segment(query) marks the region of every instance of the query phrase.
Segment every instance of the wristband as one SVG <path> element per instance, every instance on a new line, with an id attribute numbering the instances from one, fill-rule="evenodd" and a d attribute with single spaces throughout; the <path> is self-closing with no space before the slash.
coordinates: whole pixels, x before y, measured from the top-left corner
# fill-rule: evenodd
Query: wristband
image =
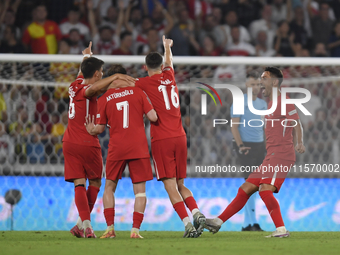
<path id="1" fill-rule="evenodd" d="M 92 57 L 91 56 L 90 54 L 87 54 L 83 55 L 83 58 L 87 57 L 88 58 Z"/>

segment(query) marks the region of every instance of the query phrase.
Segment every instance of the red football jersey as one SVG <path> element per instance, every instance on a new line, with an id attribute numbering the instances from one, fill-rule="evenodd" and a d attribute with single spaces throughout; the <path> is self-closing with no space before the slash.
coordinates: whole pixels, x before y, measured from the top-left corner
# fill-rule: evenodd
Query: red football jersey
<path id="1" fill-rule="evenodd" d="M 98 103 L 97 123 L 100 124 L 107 125 L 110 129 L 110 136 L 108 156 L 107 160 L 119 160 L 145 158 L 149 158 L 150 157 L 144 125 L 143 115 L 148 113 L 153 108 L 151 103 L 148 99 L 146 94 L 139 88 L 131 87 L 133 88 L 127 88 L 109 89 L 99 98 Z"/>
<path id="2" fill-rule="evenodd" d="M 149 97 L 157 113 L 158 117 L 158 121 L 154 123 L 151 123 L 151 142 L 158 140 L 169 138 L 182 136 L 186 135 L 182 125 L 182 123 L 178 90 L 175 80 L 174 74 L 174 70 L 170 67 L 163 68 L 162 74 L 157 74 L 150 77 L 139 78 L 136 82 L 136 86 L 144 90 Z"/>
<path id="3" fill-rule="evenodd" d="M 271 114 L 265 116 L 266 124 L 265 130 L 267 155 L 271 155 L 289 160 L 295 161 L 296 158 L 294 149 L 293 138 L 293 127 L 289 127 L 295 124 L 291 124 L 292 120 L 298 120 L 299 118 L 295 105 L 291 104 L 286 104 L 286 115 L 281 115 L 281 94 L 278 98 L 278 102 L 276 110 Z M 270 109 L 272 105 L 272 101 L 270 101 L 268 105 L 268 109 Z"/>
<path id="4" fill-rule="evenodd" d="M 97 112 L 97 98 L 96 96 L 89 98 L 86 97 L 85 92 L 89 85 L 83 83 L 84 79 L 83 76 L 78 76 L 76 80 L 70 85 L 69 90 L 69 96 L 70 100 L 69 105 L 68 120 L 68 124 L 63 138 L 63 142 L 68 142 L 81 145 L 88 146 L 100 147 L 99 141 L 97 136 L 93 136 L 88 133 L 85 126 L 85 117 L 89 115 L 95 115 Z"/>

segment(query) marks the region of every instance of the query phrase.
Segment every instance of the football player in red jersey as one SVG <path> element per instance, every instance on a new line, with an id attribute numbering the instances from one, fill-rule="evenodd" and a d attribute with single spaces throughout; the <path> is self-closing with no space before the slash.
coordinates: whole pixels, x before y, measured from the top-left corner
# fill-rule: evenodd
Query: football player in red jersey
<path id="1" fill-rule="evenodd" d="M 76 79 L 69 87 L 69 117 L 68 124 L 63 139 L 64 169 L 65 167 L 64 175 L 66 181 L 73 182 L 75 187 L 75 203 L 79 213 L 80 219 L 75 227 L 72 228 L 70 232 L 77 237 L 96 238 L 92 229 L 90 221 L 90 214 L 94 205 L 101 185 L 102 169 L 102 163 L 101 148 L 97 136 L 92 136 L 87 133 L 85 125 L 86 117 L 97 113 L 97 95 L 111 83 L 117 79 L 122 79 L 132 84 L 134 83 L 134 78 L 125 75 L 119 74 L 106 78 L 102 80 L 102 69 L 104 62 L 92 56 L 91 48 L 92 44 L 91 41 L 89 47 L 83 51 L 84 59 L 81 65 L 81 69 Z M 89 186 L 86 191 L 86 179 L 89 179 Z"/>
<path id="2" fill-rule="evenodd" d="M 151 145 L 153 161 L 157 179 L 162 181 L 175 210 L 185 225 L 185 230 L 184 237 L 198 237 L 204 230 L 205 217 L 199 210 L 196 202 L 191 191 L 183 184 L 186 177 L 187 165 L 187 141 L 186 134 L 183 128 L 182 123 L 178 90 L 175 79 L 172 58 L 171 48 L 173 44 L 173 40 L 167 39 L 163 35 L 164 55 L 164 66 L 163 63 L 163 58 L 159 53 L 155 52 L 149 53 L 146 57 L 146 68 L 148 72 L 148 77 L 140 78 L 136 80 L 135 86 L 144 90 L 150 99 L 158 115 L 158 121 L 151 124 Z M 186 210 L 185 204 L 193 214 L 194 222 L 194 227 L 191 223 Z"/>
<path id="3" fill-rule="evenodd" d="M 110 137 L 108 154 L 106 162 L 106 181 L 103 199 L 104 207 L 104 214 L 108 228 L 101 238 L 114 238 L 116 235 L 114 229 L 115 204 L 114 195 L 118 182 L 121 177 L 126 165 L 128 165 L 131 179 L 132 179 L 135 197 L 135 201 L 133 217 L 133 226 L 131 232 L 131 238 L 143 238 L 139 233 L 140 226 L 142 222 L 146 205 L 145 182 L 153 179 L 152 169 L 150 162 L 150 156 L 144 126 L 143 114 L 152 122 L 157 121 L 157 115 L 152 105 L 147 96 L 141 89 L 134 87 L 116 88 L 114 83 L 118 83 L 122 86 L 129 86 L 126 81 L 118 80 L 108 87 L 110 88 L 98 99 L 97 126 L 94 122 L 94 117 L 88 116 L 86 128 L 90 135 L 97 135 L 101 133 L 105 130 L 106 124 L 110 129 Z M 126 70 L 120 65 L 110 67 L 109 74 L 118 73 L 126 74 Z"/>
<path id="4" fill-rule="evenodd" d="M 263 162 L 254 172 L 250 174 L 246 182 L 241 185 L 235 198 L 222 213 L 217 218 L 211 219 L 207 219 L 205 227 L 211 232 L 217 233 L 223 223 L 243 208 L 250 196 L 257 191 L 259 191 L 260 196 L 265 204 L 276 227 L 275 231 L 267 237 L 289 237 L 289 233 L 286 229 L 282 217 L 279 204 L 273 195 L 274 192 L 278 193 L 290 169 L 294 165 L 296 158 L 294 148 L 299 153 L 305 153 L 305 148 L 303 141 L 303 131 L 296 108 L 291 104 L 287 104 L 287 110 L 285 116 L 281 112 L 281 94 L 279 89 L 283 79 L 282 71 L 274 67 L 266 67 L 261 77 L 263 91 L 263 95 L 270 100 L 268 107 L 270 109 L 273 102 L 273 88 L 278 89 L 278 98 L 277 107 L 274 113 L 265 116 L 266 124 L 265 130 L 267 154 Z"/>

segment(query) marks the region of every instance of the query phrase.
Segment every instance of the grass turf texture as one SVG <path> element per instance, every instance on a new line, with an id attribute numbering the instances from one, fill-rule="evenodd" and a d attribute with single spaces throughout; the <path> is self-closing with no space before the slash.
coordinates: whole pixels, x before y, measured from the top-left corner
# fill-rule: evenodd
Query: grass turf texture
<path id="1" fill-rule="evenodd" d="M 125 232 L 118 231 L 116 239 L 79 239 L 72 236 L 69 232 L 63 231 L 43 231 L 39 232 L 7 231 L 0 231 L 0 255 L 15 254 L 21 255 L 40 254 L 91 254 L 95 255 L 106 254 L 132 254 L 136 255 L 157 254 L 171 254 L 176 255 L 183 254 L 206 255 L 229 254 L 247 254 L 256 255 L 273 254 L 277 255 L 284 254 L 297 254 L 301 255 L 306 254 L 340 254 L 340 232 L 293 232 L 289 238 L 264 238 L 265 232 L 223 232 L 213 235 L 206 231 L 200 238 L 194 239 L 186 239 L 182 238 L 182 232 L 140 232 L 144 239 L 129 239 L 130 232 Z M 95 231 L 97 236 L 101 235 L 103 231 Z"/>

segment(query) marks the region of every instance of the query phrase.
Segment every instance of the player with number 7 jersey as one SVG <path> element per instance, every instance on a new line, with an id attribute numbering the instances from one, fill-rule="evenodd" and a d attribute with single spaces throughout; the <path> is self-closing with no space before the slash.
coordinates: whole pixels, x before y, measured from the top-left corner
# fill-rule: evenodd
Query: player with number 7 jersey
<path id="1" fill-rule="evenodd" d="M 139 233 L 140 226 L 143 220 L 146 203 L 145 183 L 153 178 L 147 141 L 145 132 L 143 115 L 145 114 L 148 119 L 153 122 L 157 121 L 157 115 L 152 105 L 147 96 L 141 89 L 134 87 L 115 88 L 115 83 L 113 83 L 102 97 L 99 98 L 98 103 L 97 124 L 95 125 L 93 116 L 92 121 L 87 120 L 86 128 L 90 135 L 96 135 L 102 133 L 107 125 L 110 130 L 110 135 L 109 148 L 106 163 L 106 178 L 105 189 L 103 197 L 104 210 L 104 214 L 107 225 L 107 230 L 100 238 L 114 238 L 116 235 L 114 229 L 115 205 L 114 192 L 127 164 L 128 166 L 131 179 L 133 183 L 133 188 L 135 195 L 135 201 L 133 217 L 133 226 L 131 230 L 131 238 L 143 238 Z M 126 74 L 126 69 L 120 65 L 115 65 L 110 68 L 109 73 L 119 73 Z M 117 81 L 122 85 L 127 86 L 125 82 Z"/>
<path id="2" fill-rule="evenodd" d="M 163 42 L 165 53 L 164 55 L 165 61 L 163 66 L 163 58 L 159 53 L 155 52 L 149 53 L 146 57 L 146 66 L 148 73 L 148 77 L 136 79 L 135 86 L 144 90 L 149 97 L 158 115 L 158 121 L 151 124 L 151 145 L 153 161 L 157 179 L 163 181 L 166 190 L 175 210 L 185 225 L 185 230 L 184 237 L 198 237 L 203 232 L 205 220 L 205 216 L 200 212 L 192 193 L 184 184 L 184 179 L 186 178 L 187 164 L 187 143 L 186 134 L 183 128 L 182 123 L 178 90 L 175 79 L 172 61 L 172 55 L 171 48 L 174 42 L 170 39 L 166 39 L 163 35 Z M 185 206 L 186 205 L 192 213 L 194 220 L 194 227 L 188 217 Z"/>

